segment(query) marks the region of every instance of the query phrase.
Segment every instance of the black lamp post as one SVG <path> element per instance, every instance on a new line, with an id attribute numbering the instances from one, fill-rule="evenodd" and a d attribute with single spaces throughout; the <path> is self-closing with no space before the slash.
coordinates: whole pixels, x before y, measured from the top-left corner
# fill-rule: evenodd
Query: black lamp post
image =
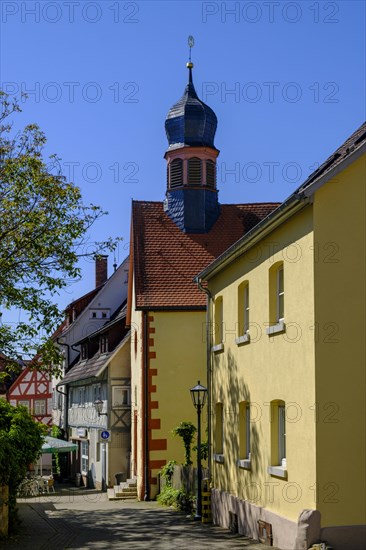
<path id="1" fill-rule="evenodd" d="M 107 413 L 104 413 L 102 412 L 103 408 L 103 401 L 99 399 L 95 401 L 94 404 L 95 409 L 98 415 L 98 417 L 103 416 L 107 416 Z"/>
<path id="2" fill-rule="evenodd" d="M 202 480 L 201 457 L 201 411 L 204 406 L 206 400 L 207 392 L 207 388 L 201 385 L 199 380 L 198 384 L 190 390 L 191 395 L 193 403 L 197 411 L 197 498 L 196 513 L 193 520 L 201 520 L 202 516 Z"/>

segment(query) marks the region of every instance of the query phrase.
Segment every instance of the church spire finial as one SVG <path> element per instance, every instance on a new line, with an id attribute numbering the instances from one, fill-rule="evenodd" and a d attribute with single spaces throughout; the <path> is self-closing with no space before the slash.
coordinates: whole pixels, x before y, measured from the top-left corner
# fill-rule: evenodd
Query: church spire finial
<path id="1" fill-rule="evenodd" d="M 191 34 L 188 38 L 189 54 L 189 61 L 186 65 L 189 70 L 189 83 L 192 83 L 192 69 L 194 66 L 194 65 L 191 60 L 191 50 L 194 45 L 194 39 L 192 35 Z"/>

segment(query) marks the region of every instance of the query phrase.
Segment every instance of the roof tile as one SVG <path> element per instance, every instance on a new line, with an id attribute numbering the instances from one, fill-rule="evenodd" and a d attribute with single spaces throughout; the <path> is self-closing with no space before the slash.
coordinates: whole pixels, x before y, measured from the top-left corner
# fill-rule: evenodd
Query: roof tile
<path id="1" fill-rule="evenodd" d="M 278 203 L 265 203 L 234 205 L 220 205 L 220 216 L 209 232 L 202 234 L 189 234 L 181 231 L 164 211 L 162 202 L 134 201 L 132 211 L 134 239 L 134 265 L 136 300 L 137 309 L 151 308 L 174 309 L 196 308 L 203 309 L 206 303 L 206 298 L 193 281 L 192 278 L 278 206 Z"/>

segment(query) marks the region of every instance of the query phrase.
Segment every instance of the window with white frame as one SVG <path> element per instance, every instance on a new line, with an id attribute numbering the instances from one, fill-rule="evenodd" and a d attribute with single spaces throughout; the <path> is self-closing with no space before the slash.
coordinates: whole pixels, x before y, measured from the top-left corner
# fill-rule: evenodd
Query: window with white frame
<path id="1" fill-rule="evenodd" d="M 34 403 L 34 413 L 36 416 L 41 415 L 45 415 L 46 413 L 46 400 L 42 399 L 43 400 L 35 400 Z"/>
<path id="2" fill-rule="evenodd" d="M 285 402 L 281 400 L 273 400 L 270 408 L 271 412 L 271 464 L 268 469 L 268 472 L 273 475 L 280 477 L 287 477 L 286 445 L 286 411 Z"/>
<path id="3" fill-rule="evenodd" d="M 112 389 L 112 407 L 114 408 L 118 408 L 125 407 L 130 405 L 130 387 L 124 386 L 113 386 Z"/>
<path id="4" fill-rule="evenodd" d="M 214 318 L 215 323 L 214 324 L 214 341 L 215 345 L 223 343 L 223 300 L 222 296 L 215 299 L 215 303 Z"/>
<path id="5" fill-rule="evenodd" d="M 19 400 L 17 403 L 18 406 L 23 406 L 27 408 L 29 412 L 30 405 L 29 400 Z"/>
<path id="6" fill-rule="evenodd" d="M 284 320 L 284 272 L 283 265 L 284 264 L 280 265 L 277 271 L 277 321 L 279 322 Z"/>
<path id="7" fill-rule="evenodd" d="M 101 335 L 99 344 L 100 352 L 101 354 L 109 352 L 108 351 L 108 339 L 107 335 Z"/>
<path id="8" fill-rule="evenodd" d="M 248 283 L 244 285 L 243 292 L 243 306 L 244 312 L 243 310 L 244 316 L 244 323 L 243 330 L 244 334 L 248 333 L 249 329 L 249 283 Z"/>
<path id="9" fill-rule="evenodd" d="M 286 331 L 285 318 L 285 311 L 284 266 L 282 261 L 280 261 L 271 266 L 269 270 L 269 325 L 266 329 L 266 332 L 269 336 Z"/>
<path id="10" fill-rule="evenodd" d="M 286 416 L 285 405 L 278 405 L 278 461 L 279 465 L 284 466 L 286 465 Z"/>
<path id="11" fill-rule="evenodd" d="M 84 475 L 88 475 L 89 455 L 89 446 L 88 441 L 84 440 L 80 442 L 81 458 L 81 470 Z"/>

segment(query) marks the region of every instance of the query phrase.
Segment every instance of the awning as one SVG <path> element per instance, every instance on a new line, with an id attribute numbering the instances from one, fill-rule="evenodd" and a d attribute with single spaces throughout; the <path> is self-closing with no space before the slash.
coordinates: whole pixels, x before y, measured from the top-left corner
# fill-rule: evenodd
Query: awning
<path id="1" fill-rule="evenodd" d="M 74 451 L 78 449 L 78 445 L 69 441 L 62 440 L 49 436 L 45 436 L 45 441 L 42 446 L 42 454 L 52 453 L 56 453 L 58 452 L 62 453 Z"/>

